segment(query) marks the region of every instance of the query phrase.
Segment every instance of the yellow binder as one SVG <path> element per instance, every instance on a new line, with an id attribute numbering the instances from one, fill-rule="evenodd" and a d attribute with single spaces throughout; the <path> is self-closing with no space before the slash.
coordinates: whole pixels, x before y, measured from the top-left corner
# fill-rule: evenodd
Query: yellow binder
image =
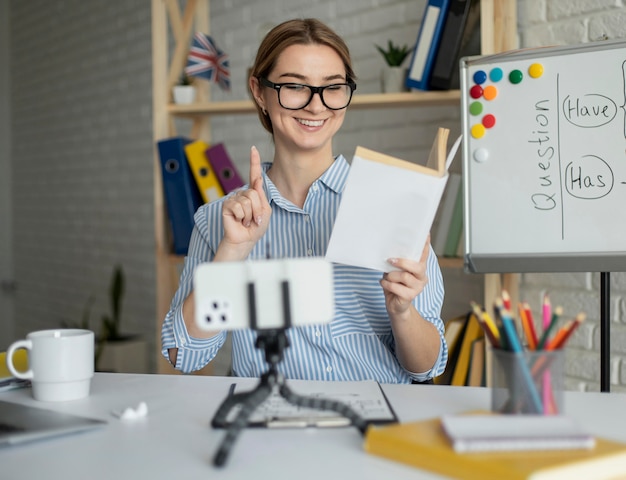
<path id="1" fill-rule="evenodd" d="M 205 155 L 205 151 L 208 147 L 207 143 L 201 140 L 197 140 L 188 144 L 184 147 L 188 162 L 199 190 L 205 203 L 211 202 L 224 196 L 224 192 L 220 184 L 216 174 Z"/>

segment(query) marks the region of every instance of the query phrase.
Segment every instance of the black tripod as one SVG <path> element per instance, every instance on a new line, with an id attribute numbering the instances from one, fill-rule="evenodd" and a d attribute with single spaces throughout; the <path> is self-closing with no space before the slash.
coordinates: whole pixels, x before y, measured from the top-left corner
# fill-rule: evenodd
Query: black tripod
<path id="1" fill-rule="evenodd" d="M 277 366 L 283 358 L 284 349 L 290 346 L 284 328 L 274 329 L 259 330 L 255 347 L 264 350 L 266 362 L 269 366 L 268 370 L 262 375 L 258 384 L 253 390 L 228 396 L 222 403 L 213 417 L 211 425 L 218 428 L 227 428 L 226 434 L 213 460 L 214 465 L 223 466 L 241 430 L 247 426 L 248 420 L 257 407 L 265 401 L 276 388 L 281 396 L 294 405 L 321 410 L 332 410 L 347 418 L 364 435 L 368 424 L 349 406 L 334 400 L 307 397 L 293 393 L 287 385 L 284 376 L 278 371 Z M 284 326 L 291 326 L 288 283 L 284 282 L 282 291 Z M 256 324 L 256 311 L 254 293 L 254 284 L 248 284 L 250 322 L 253 329 Z M 228 424 L 227 419 L 229 412 L 237 405 L 242 406 L 232 423 Z"/>

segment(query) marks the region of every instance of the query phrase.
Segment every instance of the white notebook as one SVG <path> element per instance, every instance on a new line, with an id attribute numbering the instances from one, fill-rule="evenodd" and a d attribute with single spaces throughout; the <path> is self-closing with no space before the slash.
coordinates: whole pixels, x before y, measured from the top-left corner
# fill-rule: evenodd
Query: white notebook
<path id="1" fill-rule="evenodd" d="M 461 453 L 501 451 L 590 449 L 595 446 L 595 438 L 587 432 L 572 418 L 562 415 L 525 415 L 464 414 L 460 415 L 444 415 L 441 419 L 441 424 L 455 451 Z"/>

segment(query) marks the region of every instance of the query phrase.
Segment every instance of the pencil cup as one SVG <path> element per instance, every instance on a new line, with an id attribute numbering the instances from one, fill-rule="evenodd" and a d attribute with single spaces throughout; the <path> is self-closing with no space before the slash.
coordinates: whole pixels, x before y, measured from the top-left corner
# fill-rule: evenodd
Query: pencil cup
<path id="1" fill-rule="evenodd" d="M 499 413 L 516 414 L 558 414 L 563 412 L 564 355 L 563 350 L 513 352 L 493 349 L 492 382 L 492 410 Z"/>

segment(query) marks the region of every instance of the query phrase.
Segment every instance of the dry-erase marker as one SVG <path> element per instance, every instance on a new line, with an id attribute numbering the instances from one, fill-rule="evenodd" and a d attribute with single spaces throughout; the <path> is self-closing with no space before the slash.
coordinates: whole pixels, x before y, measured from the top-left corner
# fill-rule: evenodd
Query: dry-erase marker
<path id="1" fill-rule="evenodd" d="M 586 313 L 581 312 L 572 320 L 571 320 L 557 332 L 552 340 L 551 340 L 546 347 L 547 350 L 553 350 L 558 349 L 563 347 L 566 342 L 570 337 L 576 329 L 586 318 Z"/>
<path id="2" fill-rule="evenodd" d="M 559 306 L 555 308 L 553 315 L 552 313 L 552 318 L 548 326 L 543 333 L 537 347 L 538 350 L 545 348 L 548 342 L 550 334 L 555 327 L 558 322 L 559 317 L 561 316 L 563 311 L 562 307 Z"/>

